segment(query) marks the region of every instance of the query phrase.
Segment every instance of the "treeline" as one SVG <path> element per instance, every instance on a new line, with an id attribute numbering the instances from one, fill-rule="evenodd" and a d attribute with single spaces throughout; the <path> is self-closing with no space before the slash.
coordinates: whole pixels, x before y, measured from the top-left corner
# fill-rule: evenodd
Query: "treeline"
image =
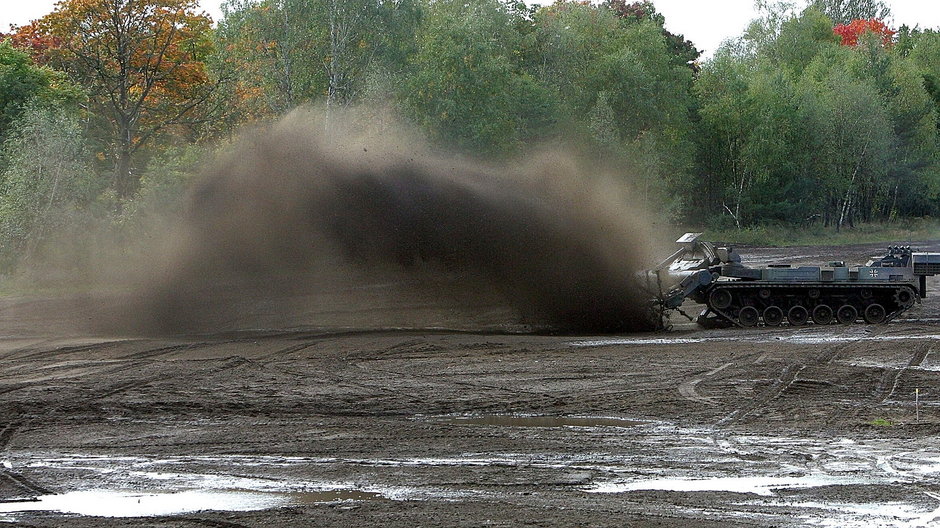
<path id="1" fill-rule="evenodd" d="M 205 150 L 249 123 L 277 117 L 303 104 L 392 109 L 442 147 L 487 157 L 511 157 L 551 142 L 561 142 L 624 172 L 626 184 L 673 220 L 721 227 L 816 223 L 838 229 L 855 223 L 937 215 L 940 186 L 938 134 L 940 95 L 940 34 L 933 30 L 889 29 L 889 9 L 877 0 L 815 0 L 796 12 L 782 5 L 767 5 L 743 35 L 728 41 L 706 62 L 692 43 L 666 30 L 654 3 L 608 0 L 600 4 L 565 1 L 542 7 L 506 0 L 230 0 L 217 24 L 200 12 L 196 0 L 61 0 L 51 14 L 0 37 L 0 256 L 5 267 L 34 253 L 51 234 L 84 229 L 87 222 L 104 219 L 120 229 L 131 229 L 146 209 L 172 207 Z"/>

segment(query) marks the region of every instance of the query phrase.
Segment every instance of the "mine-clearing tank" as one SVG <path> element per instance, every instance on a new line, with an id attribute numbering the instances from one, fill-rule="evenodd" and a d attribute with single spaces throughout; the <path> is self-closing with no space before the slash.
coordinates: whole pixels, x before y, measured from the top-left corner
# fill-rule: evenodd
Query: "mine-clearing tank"
<path id="1" fill-rule="evenodd" d="M 712 243 L 698 240 L 700 233 L 687 233 L 677 241 L 681 249 L 652 269 L 645 272 L 646 286 L 652 293 L 659 311 L 679 310 L 686 298 L 707 306 L 697 320 L 702 326 L 778 326 L 785 322 L 793 326 L 800 326 L 811 322 L 820 325 L 835 323 L 852 324 L 860 319 L 872 324 L 888 322 L 926 297 L 926 277 L 940 273 L 940 253 L 917 252 L 908 247 L 891 246 L 884 256 L 872 259 L 865 266 L 846 266 L 844 262 L 832 262 L 824 266 L 793 266 L 786 264 L 769 265 L 765 267 L 749 267 L 742 264 L 740 255 L 731 247 L 718 247 Z"/>

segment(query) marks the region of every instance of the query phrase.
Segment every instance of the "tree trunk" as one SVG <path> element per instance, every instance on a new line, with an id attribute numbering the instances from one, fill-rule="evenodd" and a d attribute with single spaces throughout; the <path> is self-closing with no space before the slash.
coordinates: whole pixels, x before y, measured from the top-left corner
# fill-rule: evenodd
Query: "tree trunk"
<path id="1" fill-rule="evenodd" d="M 123 199 L 127 198 L 133 193 L 133 186 L 131 180 L 131 159 L 129 149 L 122 147 L 119 150 L 115 163 L 114 186 L 118 198 Z"/>
<path id="2" fill-rule="evenodd" d="M 854 227 L 851 218 L 856 192 L 856 182 L 870 142 L 870 137 L 868 142 L 864 145 L 852 174 L 843 199 L 840 214 L 836 228 L 839 232 L 847 219 L 851 228 Z"/>
<path id="3" fill-rule="evenodd" d="M 132 181 L 132 170 L 133 132 L 131 128 L 130 119 L 125 116 L 121 116 L 118 121 L 118 143 L 115 155 L 114 170 L 114 188 L 118 198 L 123 200 L 131 196 L 136 189 L 135 182 Z"/>
<path id="4" fill-rule="evenodd" d="M 338 101 L 342 83 L 342 73 L 340 64 L 343 59 L 343 55 L 345 44 L 345 36 L 341 34 L 342 30 L 340 23 L 338 10 L 339 8 L 338 2 L 341 0 L 330 0 L 330 13 L 329 17 L 330 31 L 330 61 L 328 69 L 328 83 L 327 106 L 330 107 L 334 106 Z"/>

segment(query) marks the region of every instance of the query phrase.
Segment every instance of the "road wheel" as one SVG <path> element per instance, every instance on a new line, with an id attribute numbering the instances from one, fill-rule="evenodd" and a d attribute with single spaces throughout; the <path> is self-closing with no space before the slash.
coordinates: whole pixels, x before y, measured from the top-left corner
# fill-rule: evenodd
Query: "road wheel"
<path id="1" fill-rule="evenodd" d="M 833 319 L 833 312 L 832 308 L 824 304 L 820 304 L 813 309 L 812 316 L 814 323 L 821 325 L 827 325 L 831 323 Z"/>
<path id="2" fill-rule="evenodd" d="M 756 325 L 759 319 L 760 314 L 756 308 L 752 306 L 746 306 L 741 309 L 738 315 L 738 318 L 741 325 L 747 327 L 752 327 Z"/>
<path id="3" fill-rule="evenodd" d="M 844 324 L 849 324 L 854 323 L 858 316 L 858 312 L 856 308 L 850 305 L 843 305 L 838 309 L 836 313 L 836 317 L 839 323 Z"/>
<path id="4" fill-rule="evenodd" d="M 867 306 L 864 312 L 864 318 L 867 323 L 874 324 L 878 324 L 884 322 L 886 315 L 886 311 L 882 305 L 875 303 Z"/>
<path id="5" fill-rule="evenodd" d="M 784 317 L 783 311 L 780 307 L 776 306 L 771 306 L 764 309 L 763 315 L 764 323 L 768 326 L 778 326 L 783 321 Z"/>
<path id="6" fill-rule="evenodd" d="M 809 312 L 805 307 L 798 305 L 790 308 L 787 315 L 788 322 L 793 326 L 800 326 L 806 323 L 809 317 Z"/>
<path id="7" fill-rule="evenodd" d="M 902 287 L 895 292 L 894 297 L 895 302 L 903 309 L 907 309 L 914 305 L 915 299 L 915 294 L 910 288 L 906 287 Z"/>
<path id="8" fill-rule="evenodd" d="M 709 305 L 713 308 L 720 310 L 728 309 L 732 302 L 732 295 L 727 289 L 714 289 L 709 295 Z"/>

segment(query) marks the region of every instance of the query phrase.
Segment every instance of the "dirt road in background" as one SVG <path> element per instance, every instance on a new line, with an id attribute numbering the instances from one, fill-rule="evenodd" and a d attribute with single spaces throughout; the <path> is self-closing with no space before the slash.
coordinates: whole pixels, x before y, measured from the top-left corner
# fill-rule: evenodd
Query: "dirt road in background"
<path id="1" fill-rule="evenodd" d="M 402 300 L 400 319 L 413 312 L 438 330 L 338 329 L 300 324 L 313 313 L 301 314 L 289 327 L 234 332 L 237 322 L 220 322 L 220 333 L 184 338 L 142 339 L 64 335 L 67 321 L 88 313 L 44 314 L 61 302 L 10 300 L 0 318 L 7 328 L 0 344 L 0 523 L 28 526 L 278 527 L 323 525 L 446 526 L 590 525 L 595 526 L 928 526 L 940 520 L 940 283 L 930 282 L 932 297 L 891 324 L 736 330 L 702 330 L 685 323 L 666 333 L 605 336 L 539 336 L 505 333 L 524 329 L 524 322 L 457 330 L 448 326 L 447 307 L 430 298 Z M 873 245 L 838 248 L 742 249 L 746 260 L 762 264 L 788 256 L 805 263 L 832 260 L 863 261 L 881 248 Z M 480 306 L 481 320 L 495 317 Z"/>

